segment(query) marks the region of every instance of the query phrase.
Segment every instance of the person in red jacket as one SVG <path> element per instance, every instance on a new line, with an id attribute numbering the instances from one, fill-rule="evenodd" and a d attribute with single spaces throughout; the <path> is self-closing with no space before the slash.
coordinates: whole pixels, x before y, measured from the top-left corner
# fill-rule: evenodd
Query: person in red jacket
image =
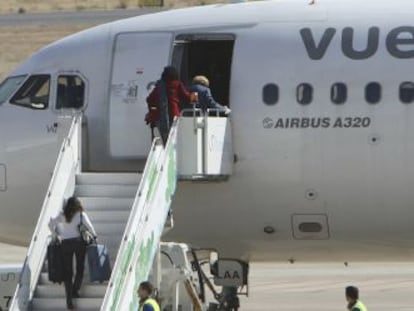
<path id="1" fill-rule="evenodd" d="M 186 89 L 184 85 L 179 79 L 178 71 L 172 65 L 164 68 L 161 78 L 147 98 L 149 112 L 146 117 L 146 122 L 153 125 L 157 126 L 161 135 L 162 141 L 166 144 L 171 126 L 175 117 L 180 116 L 180 104 L 182 103 L 187 104 L 191 102 L 194 96 Z"/>

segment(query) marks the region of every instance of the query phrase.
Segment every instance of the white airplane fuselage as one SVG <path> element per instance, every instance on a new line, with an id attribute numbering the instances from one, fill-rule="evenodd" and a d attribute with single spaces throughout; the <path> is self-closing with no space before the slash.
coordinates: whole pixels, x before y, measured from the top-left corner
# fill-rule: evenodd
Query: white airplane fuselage
<path id="1" fill-rule="evenodd" d="M 143 121 L 147 110 L 145 100 L 152 82 L 158 78 L 164 66 L 177 63 L 179 45 L 193 44 L 193 57 L 198 57 L 204 43 L 229 41 L 232 45 L 228 103 L 231 109 L 235 158 L 233 175 L 225 182 L 180 182 L 173 204 L 176 225 L 165 239 L 189 243 L 197 247 L 217 248 L 222 256 L 260 260 L 364 260 L 411 259 L 414 249 L 414 103 L 412 95 L 414 78 L 414 30 L 412 1 L 317 1 L 315 5 L 308 5 L 306 1 L 288 0 L 212 6 L 166 12 L 129 19 L 97 27 L 63 39 L 39 51 L 20 66 L 11 76 L 51 75 L 48 109 L 38 110 L 11 104 L 12 93 L 0 107 L 0 191 L 0 239 L 26 245 L 34 228 L 65 130 L 65 120 L 74 110 L 56 110 L 58 76 L 77 75 L 85 82 L 85 101 L 83 111 L 86 119 L 85 134 L 84 169 L 94 171 L 136 171 L 141 169 L 150 143 L 150 132 Z M 214 55 L 214 50 L 204 50 L 205 55 Z"/>

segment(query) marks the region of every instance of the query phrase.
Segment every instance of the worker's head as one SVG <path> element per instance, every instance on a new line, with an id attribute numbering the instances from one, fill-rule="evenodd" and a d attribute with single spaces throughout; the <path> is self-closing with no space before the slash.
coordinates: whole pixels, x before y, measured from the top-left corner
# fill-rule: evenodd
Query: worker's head
<path id="1" fill-rule="evenodd" d="M 150 282 L 146 281 L 141 283 L 138 289 L 138 295 L 141 300 L 149 298 L 152 294 L 154 290 L 153 286 Z"/>
<path id="2" fill-rule="evenodd" d="M 179 76 L 178 72 L 176 68 L 172 66 L 168 66 L 164 68 L 161 79 L 163 80 L 161 81 L 168 82 L 178 80 L 179 80 Z"/>
<path id="3" fill-rule="evenodd" d="M 351 286 L 347 286 L 345 292 L 347 301 L 351 303 L 357 301 L 359 298 L 359 291 L 357 287 Z"/>
<path id="4" fill-rule="evenodd" d="M 208 87 L 209 87 L 210 83 L 207 77 L 200 75 L 193 77 L 193 84 L 197 84 L 202 85 Z"/>

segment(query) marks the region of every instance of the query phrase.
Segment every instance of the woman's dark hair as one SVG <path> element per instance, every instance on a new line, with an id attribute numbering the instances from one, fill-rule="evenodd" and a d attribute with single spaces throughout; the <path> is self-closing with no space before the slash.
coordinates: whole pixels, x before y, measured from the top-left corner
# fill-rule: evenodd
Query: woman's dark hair
<path id="1" fill-rule="evenodd" d="M 83 208 L 79 199 L 75 197 L 72 197 L 68 199 L 66 204 L 63 209 L 63 213 L 65 217 L 66 222 L 69 223 L 71 222 L 75 214 L 83 211 Z"/>
<path id="2" fill-rule="evenodd" d="M 161 78 L 162 81 L 167 82 L 178 80 L 179 80 L 179 76 L 178 72 L 176 68 L 172 66 L 168 66 L 164 68 Z"/>

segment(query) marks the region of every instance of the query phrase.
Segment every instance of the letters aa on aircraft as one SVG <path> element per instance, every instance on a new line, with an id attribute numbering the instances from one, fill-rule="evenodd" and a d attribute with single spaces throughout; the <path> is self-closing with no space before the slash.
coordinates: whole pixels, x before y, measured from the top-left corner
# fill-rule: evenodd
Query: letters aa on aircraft
<path id="1" fill-rule="evenodd" d="M 231 271 L 226 270 L 224 274 L 223 279 L 240 279 L 240 276 L 238 272 L 237 271 L 233 271 L 233 273 L 229 272 Z"/>

